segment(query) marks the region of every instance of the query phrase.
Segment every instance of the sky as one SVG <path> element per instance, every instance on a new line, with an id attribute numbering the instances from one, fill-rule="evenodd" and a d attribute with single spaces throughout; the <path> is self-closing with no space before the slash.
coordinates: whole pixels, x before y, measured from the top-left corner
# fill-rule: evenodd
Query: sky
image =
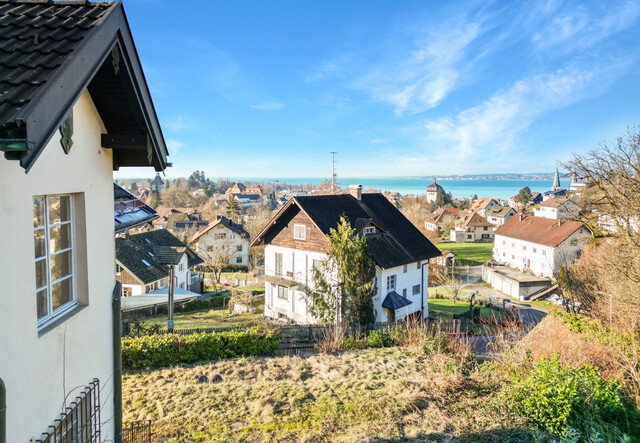
<path id="1" fill-rule="evenodd" d="M 569 159 L 573 153 L 584 153 L 623 134 L 627 128 L 640 123 L 640 0 L 611 2 L 420 1 L 214 1 L 124 0 L 124 6 L 173 164 L 166 172 L 167 177 L 189 176 L 194 170 L 203 170 L 208 177 L 331 177 L 331 151 L 336 151 L 338 177 L 434 176 L 497 173 L 554 172 L 557 162 Z M 152 176 L 149 168 L 122 168 L 116 178 Z"/>

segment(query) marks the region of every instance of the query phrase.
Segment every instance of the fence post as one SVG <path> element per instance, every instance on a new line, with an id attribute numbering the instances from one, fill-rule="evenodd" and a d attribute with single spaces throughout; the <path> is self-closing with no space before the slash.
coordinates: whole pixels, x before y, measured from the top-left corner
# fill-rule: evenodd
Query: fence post
<path id="1" fill-rule="evenodd" d="M 310 324 L 308 328 L 309 333 L 308 337 L 308 341 L 311 342 L 313 339 L 312 327 Z"/>

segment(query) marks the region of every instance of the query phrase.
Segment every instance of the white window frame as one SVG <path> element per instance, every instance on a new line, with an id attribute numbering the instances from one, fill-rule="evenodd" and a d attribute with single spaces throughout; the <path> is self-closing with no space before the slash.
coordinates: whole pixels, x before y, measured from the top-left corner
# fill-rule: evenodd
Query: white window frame
<path id="1" fill-rule="evenodd" d="M 363 231 L 365 235 L 375 234 L 376 230 L 377 229 L 373 226 L 366 226 Z"/>
<path id="2" fill-rule="evenodd" d="M 387 291 L 395 290 L 396 286 L 396 276 L 395 274 L 393 275 L 387 276 Z"/>
<path id="3" fill-rule="evenodd" d="M 116 265 L 116 269 L 115 271 L 116 275 L 121 275 L 122 268 L 117 262 Z"/>
<path id="4" fill-rule="evenodd" d="M 289 288 L 285 286 L 277 285 L 277 298 L 281 300 L 289 300 Z M 281 294 L 282 291 L 282 296 Z"/>
<path id="5" fill-rule="evenodd" d="M 420 293 L 421 286 L 419 283 L 418 285 L 414 285 L 412 288 L 412 295 L 416 295 Z"/>
<path id="6" fill-rule="evenodd" d="M 299 240 L 306 240 L 306 225 L 294 224 L 294 239 Z"/>
<path id="7" fill-rule="evenodd" d="M 76 263 L 75 215 L 74 198 L 74 194 L 53 194 L 49 195 L 39 195 L 33 196 L 33 201 L 37 198 L 42 198 L 44 202 L 43 213 L 43 220 L 44 222 L 42 226 L 34 226 L 34 243 L 36 231 L 44 231 L 44 257 L 34 257 L 34 263 L 44 260 L 46 269 L 45 272 L 46 281 L 44 286 L 36 287 L 36 307 L 37 305 L 37 293 L 46 290 L 47 304 L 47 313 L 41 317 L 37 318 L 37 324 L 38 328 L 45 326 L 53 320 L 72 309 L 78 305 L 77 296 L 77 286 Z M 51 223 L 49 213 L 49 199 L 57 197 L 69 197 L 69 220 L 63 222 Z M 50 229 L 65 225 L 70 225 L 70 247 L 53 252 L 50 251 Z M 54 281 L 51 280 L 51 258 L 67 252 L 71 252 L 71 261 L 70 274 L 61 277 Z M 64 303 L 54 309 L 52 289 L 54 285 L 68 279 L 71 279 L 71 300 Z"/>

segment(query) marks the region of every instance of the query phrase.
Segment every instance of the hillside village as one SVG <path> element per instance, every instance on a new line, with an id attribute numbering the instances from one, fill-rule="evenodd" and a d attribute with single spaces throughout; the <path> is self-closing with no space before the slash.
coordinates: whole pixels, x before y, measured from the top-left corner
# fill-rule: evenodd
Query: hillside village
<path id="1" fill-rule="evenodd" d="M 488 195 L 454 198 L 445 181 L 425 180 L 423 192 L 404 195 L 394 189 L 367 189 L 357 183 L 337 184 L 335 172 L 317 186 L 290 184 L 283 179 L 242 180 L 211 179 L 218 171 L 195 170 L 189 177 L 173 176 L 170 153 L 122 2 L 0 1 L 0 152 L 0 175 L 5 213 L 0 219 L 2 302 L 0 313 L 0 442 L 385 441 L 640 441 L 640 253 L 638 243 L 640 131 L 633 127 L 614 144 L 558 163 L 550 190 L 534 192 L 526 186 L 508 199 Z M 148 175 L 137 178 L 114 177 L 114 172 L 129 167 L 144 167 Z"/>

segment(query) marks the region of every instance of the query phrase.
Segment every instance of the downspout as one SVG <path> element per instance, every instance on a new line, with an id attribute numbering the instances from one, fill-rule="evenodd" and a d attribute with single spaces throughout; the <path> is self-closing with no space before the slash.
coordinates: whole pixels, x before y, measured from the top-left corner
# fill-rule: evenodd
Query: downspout
<path id="1" fill-rule="evenodd" d="M 421 267 L 421 315 L 424 320 L 424 295 L 425 291 L 424 278 L 424 266 L 429 264 L 429 263 L 428 259 L 427 262 L 422 264 Z"/>
<path id="2" fill-rule="evenodd" d="M 0 443 L 6 443 L 6 390 L 5 385 L 2 379 L 0 377 Z"/>
<path id="3" fill-rule="evenodd" d="M 115 434 L 114 443 L 122 443 L 122 372 L 121 349 L 121 299 L 122 287 L 120 282 L 116 282 L 113 292 L 112 310 L 113 326 L 113 364 L 114 420 Z M 0 439 L 0 443 L 4 443 Z"/>

